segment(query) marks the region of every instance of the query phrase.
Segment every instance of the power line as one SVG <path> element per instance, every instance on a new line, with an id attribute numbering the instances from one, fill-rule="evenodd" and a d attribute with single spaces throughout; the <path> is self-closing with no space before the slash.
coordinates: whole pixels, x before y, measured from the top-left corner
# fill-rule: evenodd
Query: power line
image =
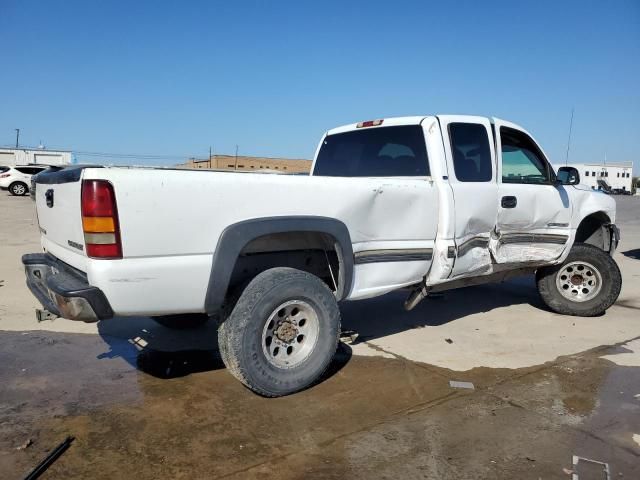
<path id="1" fill-rule="evenodd" d="M 193 158 L 193 155 L 174 155 L 152 154 L 144 154 L 122 153 L 93 152 L 84 151 L 80 151 L 74 150 L 73 153 L 77 155 L 98 157 L 121 158 L 148 159 L 176 159 Z"/>
<path id="2" fill-rule="evenodd" d="M 139 159 L 148 160 L 182 160 L 190 158 L 198 158 L 194 155 L 184 154 L 175 154 L 171 155 L 159 154 L 148 154 L 126 153 L 118 153 L 74 150 L 62 149 L 58 149 L 63 151 L 69 151 L 78 156 L 98 157 L 105 158 Z M 37 147 L 21 145 L 19 149 L 29 149 L 38 150 Z M 0 148 L 14 148 L 13 146 L 3 145 Z M 58 150 L 56 149 L 50 149 L 53 150 Z"/>

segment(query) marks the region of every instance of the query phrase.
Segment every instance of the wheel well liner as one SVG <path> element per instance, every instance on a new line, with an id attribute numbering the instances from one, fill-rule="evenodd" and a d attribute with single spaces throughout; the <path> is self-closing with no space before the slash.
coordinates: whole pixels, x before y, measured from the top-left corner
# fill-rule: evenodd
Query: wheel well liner
<path id="1" fill-rule="evenodd" d="M 609 225 L 611 221 L 607 214 L 601 211 L 590 214 L 582 219 L 576 231 L 575 240 L 576 243 L 587 243 L 595 246 L 603 250 L 607 250 L 608 243 L 605 238 L 605 233 L 602 228 Z"/>
<path id="2" fill-rule="evenodd" d="M 353 251 L 349 232 L 345 224 L 333 218 L 313 216 L 292 216 L 290 217 L 269 217 L 247 220 L 228 226 L 221 234 L 213 256 L 212 267 L 205 299 L 205 310 L 209 315 L 218 312 L 224 303 L 234 268 L 240 254 L 246 245 L 257 238 L 272 234 L 292 232 L 309 232 L 326 234 L 334 238 L 341 251 L 339 255 L 342 282 L 338 287 L 336 294 L 338 300 L 346 298 L 350 292 L 353 276 Z"/>

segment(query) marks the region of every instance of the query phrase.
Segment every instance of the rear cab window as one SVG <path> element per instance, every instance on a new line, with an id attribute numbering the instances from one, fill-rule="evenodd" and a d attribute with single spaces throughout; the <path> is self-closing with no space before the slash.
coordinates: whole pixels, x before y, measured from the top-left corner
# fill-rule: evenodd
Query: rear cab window
<path id="1" fill-rule="evenodd" d="M 407 125 L 382 127 L 350 131 L 326 136 L 319 151 L 313 174 L 315 176 L 356 177 L 422 177 L 431 175 L 429 167 L 423 131 L 421 125 Z"/>
<path id="2" fill-rule="evenodd" d="M 472 123 L 451 123 L 448 127 L 456 179 L 461 182 L 490 182 L 492 179 L 492 164 L 493 164 L 488 134 L 486 129 L 482 124 Z"/>

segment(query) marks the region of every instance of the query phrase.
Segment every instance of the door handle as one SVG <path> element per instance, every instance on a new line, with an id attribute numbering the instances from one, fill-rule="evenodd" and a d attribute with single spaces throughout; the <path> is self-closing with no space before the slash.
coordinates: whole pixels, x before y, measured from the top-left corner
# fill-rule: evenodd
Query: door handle
<path id="1" fill-rule="evenodd" d="M 45 193 L 45 195 L 46 205 L 50 208 L 54 207 L 54 190 L 52 189 L 48 189 Z"/>
<path id="2" fill-rule="evenodd" d="M 514 196 L 503 196 L 501 200 L 501 207 L 504 208 L 515 208 L 517 205 L 517 198 Z"/>

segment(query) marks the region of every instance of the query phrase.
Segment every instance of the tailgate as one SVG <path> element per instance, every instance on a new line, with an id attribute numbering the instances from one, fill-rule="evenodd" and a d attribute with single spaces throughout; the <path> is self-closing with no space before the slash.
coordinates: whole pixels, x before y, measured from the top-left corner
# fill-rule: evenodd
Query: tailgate
<path id="1" fill-rule="evenodd" d="M 51 169 L 37 175 L 34 182 L 35 190 L 33 194 L 35 198 L 39 227 L 41 234 L 42 245 L 45 250 L 66 263 L 78 269 L 85 271 L 85 265 L 86 255 L 84 249 L 84 238 L 82 226 L 81 201 L 81 179 L 84 166 L 76 166 L 60 169 Z"/>

